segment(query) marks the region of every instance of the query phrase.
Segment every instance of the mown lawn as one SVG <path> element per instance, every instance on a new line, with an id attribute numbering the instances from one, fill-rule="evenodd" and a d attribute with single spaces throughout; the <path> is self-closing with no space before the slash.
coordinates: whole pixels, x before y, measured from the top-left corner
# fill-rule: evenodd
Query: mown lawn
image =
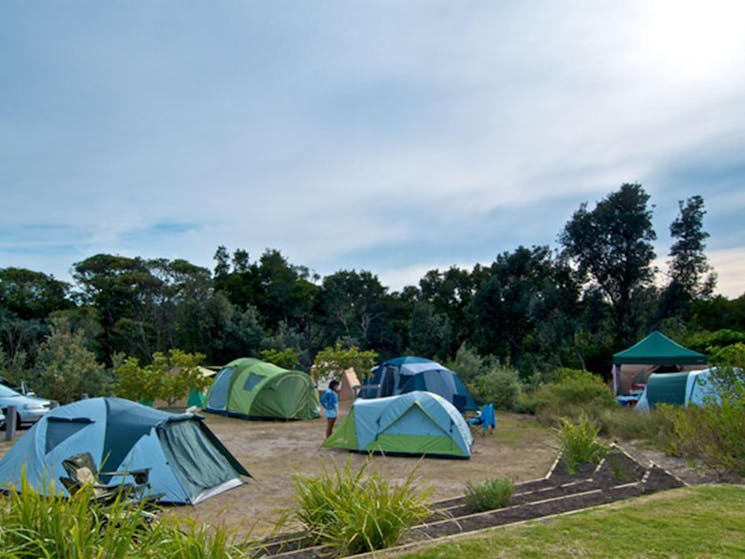
<path id="1" fill-rule="evenodd" d="M 745 485 L 702 485 L 675 490 L 627 501 L 602 508 L 519 525 L 498 528 L 474 537 L 460 539 L 401 556 L 409 559 L 485 559 L 508 558 L 532 559 L 593 558 L 676 559 L 727 559 L 745 557 Z"/>

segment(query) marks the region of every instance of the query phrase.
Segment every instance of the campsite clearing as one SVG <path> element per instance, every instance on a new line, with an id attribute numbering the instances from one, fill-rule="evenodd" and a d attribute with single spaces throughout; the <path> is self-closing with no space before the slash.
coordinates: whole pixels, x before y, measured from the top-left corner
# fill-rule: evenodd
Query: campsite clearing
<path id="1" fill-rule="evenodd" d="M 262 537 L 272 530 L 280 515 L 278 510 L 295 505 L 292 478 L 297 473 L 309 476 L 344 467 L 349 459 L 352 469 L 361 468 L 368 456 L 340 449 L 323 448 L 325 422 L 321 419 L 305 421 L 249 421 L 205 413 L 207 424 L 236 458 L 244 465 L 254 478 L 244 485 L 226 492 L 192 507 L 170 508 L 171 513 L 190 517 L 201 522 L 213 524 L 222 523 L 247 536 Z M 545 476 L 557 454 L 553 432 L 537 424 L 531 417 L 500 413 L 494 433 L 484 433 L 475 428 L 471 460 L 373 455 L 371 467 L 395 483 L 404 481 L 413 468 L 417 468 L 417 479 L 421 487 L 431 487 L 434 491 L 431 498 L 437 500 L 462 496 L 467 481 L 478 482 L 491 478 L 501 477 L 522 481 Z M 349 402 L 342 402 L 341 416 L 348 412 Z M 509 437 L 501 436 L 507 432 L 511 433 Z"/>
<path id="2" fill-rule="evenodd" d="M 245 484 L 193 506 L 167 508 L 167 513 L 181 516 L 211 525 L 223 524 L 242 537 L 262 538 L 270 533 L 280 515 L 279 510 L 293 505 L 295 492 L 291 482 L 293 474 L 313 475 L 344 466 L 349 459 L 352 468 L 362 467 L 366 459 L 364 455 L 340 449 L 323 448 L 325 422 L 321 419 L 302 421 L 251 421 L 204 413 L 205 421 L 213 432 L 254 477 Z M 553 431 L 538 424 L 532 417 L 499 412 L 494 433 L 482 433 L 481 428 L 474 428 L 474 442 L 471 460 L 380 456 L 373 456 L 371 466 L 394 483 L 404 480 L 413 468 L 417 468 L 417 478 L 421 486 L 428 486 L 434 489 L 432 501 L 462 497 L 467 481 L 475 482 L 500 477 L 519 482 L 540 478 L 546 475 L 558 453 Z M 642 463 L 653 460 L 688 483 L 726 481 L 701 468 L 694 468 L 689 461 L 667 457 L 662 454 L 624 443 L 623 447 Z M 0 456 L 6 453 L 13 443 L 0 440 Z M 342 402 L 341 415 L 347 414 L 350 402 Z M 24 437 L 28 429 L 18 431 L 18 437 Z M 289 525 L 283 530 L 293 530 Z"/>

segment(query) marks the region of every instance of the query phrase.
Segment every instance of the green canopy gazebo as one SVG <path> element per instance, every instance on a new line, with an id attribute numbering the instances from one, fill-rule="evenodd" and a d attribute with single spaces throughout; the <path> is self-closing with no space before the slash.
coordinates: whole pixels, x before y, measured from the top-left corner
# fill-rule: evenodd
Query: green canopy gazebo
<path id="1" fill-rule="evenodd" d="M 704 369 L 708 361 L 707 356 L 698 352 L 685 348 L 660 332 L 654 331 L 646 337 L 630 347 L 613 355 L 613 371 L 614 393 L 624 395 L 629 394 L 632 390 L 632 386 L 646 384 L 650 375 L 654 372 L 678 372 L 686 370 Z"/>

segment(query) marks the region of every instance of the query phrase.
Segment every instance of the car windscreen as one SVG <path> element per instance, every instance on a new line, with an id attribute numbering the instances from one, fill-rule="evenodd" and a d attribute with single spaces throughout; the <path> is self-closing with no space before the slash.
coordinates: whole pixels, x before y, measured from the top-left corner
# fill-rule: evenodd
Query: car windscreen
<path id="1" fill-rule="evenodd" d="M 19 396 L 20 394 L 16 391 L 6 386 L 2 385 L 0 385 L 0 397 L 6 397 Z"/>

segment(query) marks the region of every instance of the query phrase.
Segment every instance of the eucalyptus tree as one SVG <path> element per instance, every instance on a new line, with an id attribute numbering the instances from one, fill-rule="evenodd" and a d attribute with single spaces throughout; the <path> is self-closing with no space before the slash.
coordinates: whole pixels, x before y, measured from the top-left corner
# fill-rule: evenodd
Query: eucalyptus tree
<path id="1" fill-rule="evenodd" d="M 450 357 L 450 347 L 452 343 L 452 328 L 447 315 L 435 312 L 432 304 L 424 301 L 415 303 L 409 323 L 409 342 L 407 353 L 437 360 L 444 360 Z"/>
<path id="2" fill-rule="evenodd" d="M 533 366 L 525 360 L 530 353 L 541 352 L 544 359 L 553 355 L 567 343 L 572 344 L 572 316 L 576 312 L 577 296 L 577 286 L 567 266 L 562 260 L 555 258 L 547 246 L 535 246 L 531 248 L 520 246 L 513 253 L 505 252 L 499 255 L 489 269 L 469 308 L 469 315 L 474 327 L 473 344 L 482 355 L 491 354 L 528 371 Z"/>
<path id="3" fill-rule="evenodd" d="M 705 254 L 706 240 L 710 235 L 703 230 L 703 218 L 705 214 L 704 201 L 701 196 L 697 195 L 678 202 L 679 214 L 670 226 L 670 235 L 675 241 L 671 247 L 669 254 L 671 258 L 668 272 L 669 282 L 663 293 L 660 311 L 661 318 L 683 314 L 687 314 L 692 302 L 710 297 L 716 284 L 716 276 Z"/>
<path id="4" fill-rule="evenodd" d="M 377 276 L 368 271 L 341 270 L 323 278 L 316 300 L 316 310 L 317 318 L 321 323 L 324 345 L 331 346 L 339 339 L 353 340 L 354 344 L 366 349 L 376 346 L 376 332 L 380 332 L 381 323 L 387 320 L 386 306 L 387 290 L 380 282 Z"/>
<path id="5" fill-rule="evenodd" d="M 120 352 L 130 355 L 134 354 L 146 357 L 152 353 L 150 346 L 148 333 L 149 325 L 145 319 L 147 303 L 163 283 L 151 273 L 145 261 L 140 257 L 133 258 L 107 254 L 97 254 L 73 265 L 73 276 L 78 286 L 81 303 L 97 308 L 101 327 L 100 344 L 101 358 L 109 367 L 113 362 L 113 353 Z"/>
<path id="6" fill-rule="evenodd" d="M 481 282 L 480 266 L 475 267 L 473 274 L 466 270 L 453 266 L 443 272 L 436 269 L 428 272 L 422 277 L 419 283 L 420 294 L 417 300 L 429 304 L 433 315 L 439 317 L 438 322 L 442 324 L 447 324 L 449 330 L 447 338 L 440 341 L 444 344 L 440 349 L 440 354 L 444 353 L 448 357 L 454 356 L 459 347 L 470 338 L 472 332 L 470 328 L 471 324 L 467 319 L 467 310 Z"/>
<path id="7" fill-rule="evenodd" d="M 9 267 L 0 269 L 0 346 L 3 350 L 5 365 L 9 370 L 19 370 L 26 366 L 33 365 L 38 345 L 48 332 L 48 317 L 51 313 L 74 308 L 69 284 L 56 279 L 51 275 L 22 268 Z"/>
<path id="8" fill-rule="evenodd" d="M 621 347 L 635 339 L 643 319 L 635 310 L 633 303 L 634 297 L 652 284 L 655 271 L 652 265 L 655 255 L 652 243 L 657 237 L 652 225 L 652 212 L 648 207 L 649 197 L 640 184 L 624 183 L 618 191 L 613 192 L 597 203 L 594 209 L 589 210 L 584 202 L 566 225 L 559 237 L 565 255 L 576 263 L 579 274 L 600 289 L 612 308 L 616 343 Z"/>

